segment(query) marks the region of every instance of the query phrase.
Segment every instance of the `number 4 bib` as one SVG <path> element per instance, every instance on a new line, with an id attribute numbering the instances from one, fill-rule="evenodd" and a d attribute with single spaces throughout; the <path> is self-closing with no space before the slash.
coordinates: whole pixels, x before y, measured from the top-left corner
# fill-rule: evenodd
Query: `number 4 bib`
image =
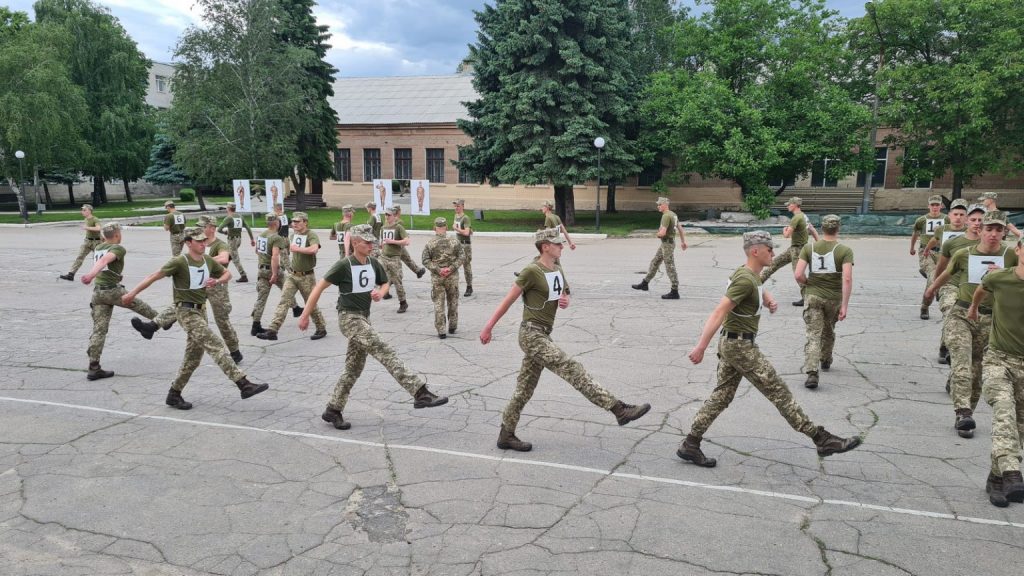
<path id="1" fill-rule="evenodd" d="M 564 279 L 560 271 L 555 271 L 553 272 L 546 272 L 544 273 L 549 289 L 547 300 L 550 301 L 558 300 L 562 295 L 564 287 Z"/>

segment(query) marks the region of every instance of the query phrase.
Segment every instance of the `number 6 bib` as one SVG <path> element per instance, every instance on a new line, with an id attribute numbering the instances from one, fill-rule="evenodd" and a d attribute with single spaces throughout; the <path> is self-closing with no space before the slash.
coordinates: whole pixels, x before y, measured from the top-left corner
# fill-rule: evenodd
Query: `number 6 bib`
<path id="1" fill-rule="evenodd" d="M 351 265 L 352 283 L 352 288 L 351 293 L 364 293 L 372 291 L 376 284 L 376 278 L 375 273 L 371 264 L 364 265 Z"/>

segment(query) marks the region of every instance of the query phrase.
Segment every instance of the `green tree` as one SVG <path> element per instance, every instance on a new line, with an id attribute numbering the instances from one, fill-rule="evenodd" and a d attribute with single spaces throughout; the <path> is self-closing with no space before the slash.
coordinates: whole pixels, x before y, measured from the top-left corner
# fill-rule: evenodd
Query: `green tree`
<path id="1" fill-rule="evenodd" d="M 906 149 L 901 161 L 906 181 L 933 179 L 951 171 L 953 176 L 953 198 L 961 198 L 963 186 L 976 176 L 998 170 L 1013 158 L 1007 153 L 1019 145 L 1020 121 L 1012 116 L 1020 113 L 1024 83 L 1024 43 L 1020 32 L 1024 23 L 1024 5 L 1018 0 L 882 0 L 868 4 L 868 15 L 851 23 L 851 28 L 859 34 L 865 59 L 883 50 L 886 62 L 878 74 L 881 123 L 899 129 L 886 142 Z"/>
<path id="2" fill-rule="evenodd" d="M 87 109 L 81 89 L 71 81 L 65 57 L 71 46 L 71 39 L 63 30 L 29 22 L 27 15 L 0 7 L 0 77 L 6 80 L 0 83 L 0 175 L 16 193 L 23 218 L 28 218 L 23 189 L 18 181 L 22 168 L 15 156 L 17 149 L 25 152 L 24 164 L 28 175 L 42 167 L 72 162 L 86 149 L 81 133 L 87 118 Z"/>
<path id="3" fill-rule="evenodd" d="M 301 210 L 304 205 L 305 181 L 311 178 L 314 192 L 322 190 L 322 181 L 333 176 L 331 156 L 337 144 L 337 115 L 327 100 L 334 95 L 333 84 L 337 69 L 325 60 L 327 52 L 331 47 L 327 42 L 330 38 L 329 27 L 317 24 L 312 9 L 316 2 L 312 0 L 280 0 L 286 15 L 279 36 L 286 45 L 301 50 L 298 54 L 302 61 L 303 76 L 295 88 L 304 92 L 304 123 L 296 128 L 296 147 L 297 163 L 294 171 L 289 172 L 297 194 L 297 204 Z"/>
<path id="4" fill-rule="evenodd" d="M 169 135 L 159 129 L 150 152 L 149 165 L 143 177 L 148 182 L 155 184 L 183 184 L 190 181 L 189 176 L 174 163 L 174 155 L 176 148 Z"/>
<path id="5" fill-rule="evenodd" d="M 654 147 L 668 151 L 674 164 L 674 179 L 683 181 L 688 173 L 733 180 L 740 186 L 748 209 L 760 216 L 767 216 L 770 203 L 786 186 L 771 192 L 767 184 L 808 173 L 815 162 L 828 158 L 839 161 L 830 164 L 829 176 L 837 177 L 870 164 L 870 152 L 864 147 L 871 114 L 857 93 L 841 80 L 850 77 L 852 66 L 841 21 L 818 0 L 718 0 L 711 3 L 711 9 L 698 17 L 682 17 L 676 25 L 673 69 L 655 74 L 644 108 L 645 124 L 656 129 Z"/>
<path id="6" fill-rule="evenodd" d="M 214 184 L 237 178 L 264 178 L 279 174 L 289 174 L 297 163 L 296 127 L 306 124 L 306 91 L 294 89 L 303 81 L 302 65 L 307 51 L 282 44 L 279 38 L 281 22 L 286 16 L 276 0 L 198 0 L 205 22 L 204 28 L 191 27 L 179 40 L 175 53 L 180 62 L 172 86 L 175 100 L 169 115 L 172 139 L 177 147 L 173 160 L 197 181 Z"/>
<path id="7" fill-rule="evenodd" d="M 65 30 L 72 41 L 67 56 L 72 80 L 82 88 L 89 110 L 88 119 L 83 132 L 88 149 L 74 166 L 94 178 L 93 204 L 106 203 L 105 178 L 116 177 L 124 179 L 127 193 L 127 181 L 141 176 L 145 168 L 153 130 L 150 109 L 145 100 L 150 64 L 118 21 L 107 9 L 87 0 L 38 0 L 34 6 L 37 22 Z"/>
<path id="8" fill-rule="evenodd" d="M 469 48 L 475 74 L 473 82 L 480 99 L 466 104 L 470 119 L 459 122 L 459 127 L 474 140 L 470 146 L 460 147 L 460 168 L 494 185 L 504 182 L 517 182 L 528 185 L 549 184 L 554 185 L 556 209 L 568 225 L 576 220 L 572 185 L 597 177 L 593 139 L 601 135 L 608 142 L 602 154 L 602 173 L 610 175 L 638 172 L 635 157 L 636 141 L 627 134 L 636 87 L 632 38 L 632 16 L 625 0 L 500 0 L 475 14 L 479 25 L 478 42 Z"/>

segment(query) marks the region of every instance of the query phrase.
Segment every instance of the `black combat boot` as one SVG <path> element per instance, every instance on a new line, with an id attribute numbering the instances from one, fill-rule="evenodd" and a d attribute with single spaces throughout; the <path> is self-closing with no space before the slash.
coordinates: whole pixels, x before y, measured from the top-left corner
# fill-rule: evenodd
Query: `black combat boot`
<path id="1" fill-rule="evenodd" d="M 240 390 L 242 399 L 247 399 L 268 389 L 270 385 L 266 384 L 259 384 L 251 382 L 245 377 L 244 377 L 235 384 Z"/>
<path id="2" fill-rule="evenodd" d="M 278 340 L 277 330 L 267 329 L 260 332 L 256 334 L 257 339 L 268 340 Z"/>
<path id="3" fill-rule="evenodd" d="M 131 319 L 131 324 L 146 340 L 151 340 L 155 332 L 159 330 L 159 326 L 153 321 L 144 321 L 136 316 Z"/>
<path id="4" fill-rule="evenodd" d="M 816 389 L 819 384 L 819 376 L 818 372 L 813 371 L 808 373 L 804 384 L 806 388 L 811 389 Z"/>
<path id="5" fill-rule="evenodd" d="M 650 404 L 635 405 L 631 405 L 618 401 L 610 410 L 617 419 L 617 423 L 621 426 L 638 419 L 645 415 L 650 409 Z"/>
<path id="6" fill-rule="evenodd" d="M 497 443 L 497 447 L 504 450 L 511 450 L 525 452 L 532 450 L 532 444 L 528 442 L 525 442 L 517 438 L 514 432 L 509 432 L 502 424 Z"/>
<path id="7" fill-rule="evenodd" d="M 232 359 L 236 364 L 241 362 L 243 360 L 243 356 L 239 350 L 236 350 L 229 353 Z"/>
<path id="8" fill-rule="evenodd" d="M 1009 502 L 1004 491 L 1003 476 L 997 476 L 990 472 L 986 482 L 986 491 L 989 496 L 990 503 L 997 507 L 1007 507 Z"/>
<path id="9" fill-rule="evenodd" d="M 803 307 L 804 305 L 804 300 L 802 297 L 800 300 L 792 302 L 792 305 L 798 307 Z"/>
<path id="10" fill-rule="evenodd" d="M 677 451 L 677 456 L 684 460 L 690 461 L 696 465 L 709 468 L 715 467 L 717 463 L 716 459 L 706 457 L 700 448 L 701 440 L 690 433 L 684 440 Z"/>
<path id="11" fill-rule="evenodd" d="M 305 309 L 301 306 L 297 306 L 297 305 L 292 308 L 293 317 L 297 318 L 300 317 L 304 310 Z"/>
<path id="12" fill-rule="evenodd" d="M 253 321 L 250 333 L 252 336 L 256 336 L 263 331 L 263 328 L 260 321 Z"/>
<path id="13" fill-rule="evenodd" d="M 245 283 L 249 282 L 249 281 L 246 274 L 242 274 L 237 280 L 236 282 L 239 283 Z"/>
<path id="14" fill-rule="evenodd" d="M 822 370 L 827 371 L 829 371 L 832 364 L 832 360 L 830 358 L 829 360 L 825 360 L 821 361 L 820 365 Z"/>
<path id="15" fill-rule="evenodd" d="M 944 343 L 940 344 L 938 364 L 948 365 L 950 362 L 950 354 L 948 349 Z"/>
<path id="16" fill-rule="evenodd" d="M 465 292 L 463 296 L 465 297 L 469 297 L 473 295 L 473 288 L 471 285 L 467 285 L 466 291 Z"/>
<path id="17" fill-rule="evenodd" d="M 407 301 L 403 300 L 400 300 L 400 305 L 397 311 L 397 313 L 404 313 L 408 310 L 408 306 Z"/>
<path id="18" fill-rule="evenodd" d="M 422 276 L 426 273 L 426 269 L 424 268 L 420 268 L 416 273 L 417 278 L 422 278 Z"/>
<path id="19" fill-rule="evenodd" d="M 326 329 L 318 329 L 311 337 L 310 339 L 315 341 L 324 338 L 327 334 Z"/>
<path id="20" fill-rule="evenodd" d="M 669 292 L 661 296 L 662 299 L 675 299 L 677 300 L 681 298 L 676 288 L 672 288 Z"/>
<path id="21" fill-rule="evenodd" d="M 103 370 L 98 362 L 90 362 L 87 375 L 87 379 L 91 381 L 107 378 L 114 376 L 114 372 Z"/>
<path id="22" fill-rule="evenodd" d="M 65 280 L 69 281 L 73 281 L 74 279 L 75 274 L 69 272 L 65 274 L 59 275 L 59 278 Z"/>
<path id="23" fill-rule="evenodd" d="M 336 429 L 343 430 L 351 429 L 351 424 L 343 419 L 342 412 L 329 406 L 328 406 L 320 417 L 325 421 L 332 424 Z"/>
<path id="24" fill-rule="evenodd" d="M 929 311 L 929 307 L 927 306 L 922 305 L 920 309 L 920 319 L 924 320 L 928 320 L 930 317 Z"/>
<path id="25" fill-rule="evenodd" d="M 1024 480 L 1020 471 L 1009 471 L 1004 473 L 1002 477 L 1003 483 L 1003 490 L 1007 500 L 1011 502 L 1020 503 L 1024 502 Z"/>
<path id="26" fill-rule="evenodd" d="M 172 388 L 169 391 L 165 401 L 167 405 L 180 410 L 189 410 L 192 408 L 192 404 L 184 400 L 180 392 Z"/>
<path id="27" fill-rule="evenodd" d="M 823 457 L 835 454 L 846 452 L 855 448 L 861 443 L 861 438 L 856 436 L 849 438 L 844 438 L 836 436 L 830 433 L 822 427 L 816 432 L 812 439 L 817 448 L 817 454 Z"/>
<path id="28" fill-rule="evenodd" d="M 416 391 L 414 399 L 414 408 L 423 408 L 439 406 L 448 403 L 448 397 L 440 397 L 430 392 L 424 384 Z"/>
<path id="29" fill-rule="evenodd" d="M 963 438 L 972 438 L 976 427 L 976 423 L 974 419 L 972 410 L 967 408 L 963 408 L 961 409 L 956 409 L 955 428 L 959 436 Z"/>
<path id="30" fill-rule="evenodd" d="M 382 298 L 384 300 L 388 300 L 393 298 L 393 297 L 389 290 Z"/>
<path id="31" fill-rule="evenodd" d="M 639 283 L 637 284 L 633 284 L 631 287 L 638 290 L 647 291 L 649 288 L 648 280 L 644 279 Z"/>

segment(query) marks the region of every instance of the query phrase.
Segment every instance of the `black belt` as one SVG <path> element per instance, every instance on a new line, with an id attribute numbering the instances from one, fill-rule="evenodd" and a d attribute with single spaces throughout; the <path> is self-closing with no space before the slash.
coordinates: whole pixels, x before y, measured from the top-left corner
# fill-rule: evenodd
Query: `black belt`
<path id="1" fill-rule="evenodd" d="M 722 335 L 727 339 L 740 339 L 745 340 L 754 341 L 757 333 L 747 333 L 727 332 L 723 332 Z"/>
<path id="2" fill-rule="evenodd" d="M 523 321 L 521 324 L 521 328 L 533 329 L 541 331 L 548 335 L 550 335 L 552 331 L 553 327 L 546 326 L 542 324 L 536 322 L 528 321 Z"/>
<path id="3" fill-rule="evenodd" d="M 96 285 L 95 288 L 97 290 L 107 290 L 119 288 L 123 288 L 123 285 L 105 286 Z"/>
<path id="4" fill-rule="evenodd" d="M 459 243 L 465 245 L 470 245 L 471 243 L 472 242 L 468 240 L 462 241 L 464 240 L 459 240 Z"/>
<path id="5" fill-rule="evenodd" d="M 969 309 L 972 303 L 966 301 L 960 300 L 955 301 L 955 305 L 962 308 Z M 984 314 L 988 315 L 992 314 L 992 308 L 987 306 L 979 306 L 978 311 L 980 314 Z"/>
<path id="6" fill-rule="evenodd" d="M 295 276 L 300 277 L 312 274 L 316 271 L 312 271 L 314 270 L 304 272 L 293 270 L 292 269 L 291 274 Z"/>
<path id="7" fill-rule="evenodd" d="M 177 302 L 176 305 L 177 307 L 186 308 L 190 309 L 203 310 L 205 304 L 198 304 L 191 302 L 186 302 Z"/>
<path id="8" fill-rule="evenodd" d="M 272 266 L 270 265 L 259 265 L 258 268 L 260 270 L 272 270 Z"/>
<path id="9" fill-rule="evenodd" d="M 343 309 L 339 309 L 340 314 L 347 314 L 358 315 L 368 319 L 370 312 L 367 310 L 361 310 Z"/>

